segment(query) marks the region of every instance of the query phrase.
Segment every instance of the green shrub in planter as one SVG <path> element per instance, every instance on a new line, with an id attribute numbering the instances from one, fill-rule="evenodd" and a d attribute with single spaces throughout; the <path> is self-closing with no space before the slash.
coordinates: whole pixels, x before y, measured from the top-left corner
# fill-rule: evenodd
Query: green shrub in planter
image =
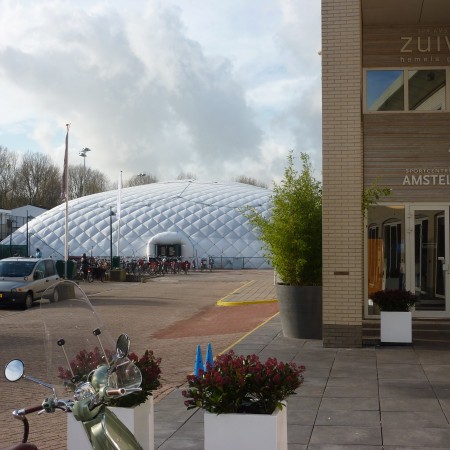
<path id="1" fill-rule="evenodd" d="M 418 297 L 410 291 L 402 290 L 391 290 L 381 290 L 373 293 L 368 296 L 373 302 L 381 311 L 400 312 L 408 312 L 413 305 L 418 301 Z"/>
<path id="2" fill-rule="evenodd" d="M 288 156 L 288 163 L 284 173 L 284 179 L 278 184 L 274 184 L 273 193 L 271 197 L 271 210 L 269 219 L 252 209 L 245 211 L 245 215 L 249 220 L 250 224 L 259 232 L 259 237 L 263 244 L 264 255 L 269 259 L 281 280 L 284 284 L 300 286 L 320 286 L 322 282 L 322 188 L 321 183 L 314 178 L 309 155 L 301 152 L 302 171 L 297 171 L 294 167 L 294 158 L 292 150 Z"/>

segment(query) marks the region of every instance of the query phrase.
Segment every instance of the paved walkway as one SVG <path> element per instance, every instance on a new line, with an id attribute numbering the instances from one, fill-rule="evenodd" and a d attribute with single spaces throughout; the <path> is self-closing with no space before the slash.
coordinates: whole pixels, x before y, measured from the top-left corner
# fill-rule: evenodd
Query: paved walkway
<path id="1" fill-rule="evenodd" d="M 166 321 L 168 316 L 180 313 L 181 305 L 188 303 L 189 308 L 196 308 L 195 320 L 187 320 L 183 314 L 174 319 L 179 336 L 160 340 L 164 345 L 157 353 L 168 359 L 175 349 L 174 341 L 180 348 L 186 340 L 187 366 L 178 363 L 177 370 L 188 371 L 192 360 L 192 370 L 195 356 L 194 343 L 211 341 L 197 338 L 199 330 L 198 320 L 205 318 L 218 328 L 226 319 L 229 327 L 227 334 L 213 342 L 213 351 L 222 351 L 233 342 L 228 336 L 237 336 L 230 348 L 242 354 L 258 353 L 263 360 L 269 357 L 276 357 L 282 361 L 293 361 L 306 366 L 305 382 L 288 402 L 288 432 L 289 450 L 373 450 L 378 449 L 401 450 L 450 448 L 450 347 L 434 346 L 376 346 L 359 349 L 323 349 L 322 341 L 289 339 L 282 336 L 280 321 L 276 311 L 268 315 L 269 319 L 246 335 L 233 330 L 239 320 L 249 324 L 257 308 L 272 308 L 275 293 L 272 279 L 262 276 L 236 284 L 236 274 L 218 274 L 214 285 L 209 282 L 206 274 L 186 278 L 187 282 L 182 284 L 181 279 L 170 278 L 143 285 L 121 284 L 89 285 L 94 305 L 110 326 L 119 320 L 121 329 L 132 329 L 134 334 L 142 335 L 144 328 L 156 329 L 152 321 Z M 174 387 L 162 393 L 155 403 L 155 448 L 161 450 L 174 449 L 203 449 L 203 411 L 187 411 L 181 393 L 183 387 Z M 54 427 L 51 434 L 59 444 L 62 438 L 53 432 L 57 428 L 62 435 L 64 424 L 62 415 L 54 415 L 55 422 L 45 421 Z M 205 308 L 209 303 L 205 291 L 213 295 L 224 308 Z M 154 345 L 159 340 L 143 335 L 141 344 L 135 339 L 136 345 Z M 8 415 L 20 396 L 12 395 L 11 405 L 1 404 Z M 179 299 L 169 287 L 182 285 L 183 298 Z M 168 320 L 159 333 L 174 333 Z M 33 435 L 42 430 L 38 424 L 41 417 L 34 418 Z M 42 449 L 60 449 L 47 440 Z M 33 389 L 33 383 L 22 383 L 19 389 Z M 0 436 L 10 434 L 10 428 L 0 427 Z M 3 395 L 13 390 L 0 383 Z M 246 307 L 238 305 L 261 302 L 268 303 Z M 145 321 L 136 319 L 145 309 L 146 313 Z M 12 423 L 11 429 L 18 430 L 17 423 Z"/>
<path id="2" fill-rule="evenodd" d="M 236 353 L 256 353 L 264 360 L 269 357 L 276 357 L 282 361 L 292 361 L 306 366 L 305 381 L 298 391 L 298 395 L 291 397 L 288 402 L 288 434 L 289 450 L 373 450 L 377 449 L 406 450 L 418 449 L 425 450 L 450 448 L 450 351 L 446 349 L 427 349 L 411 346 L 380 346 L 357 349 L 324 349 L 320 340 L 296 340 L 282 337 L 280 318 L 276 315 L 232 346 Z M 155 405 L 155 448 L 162 450 L 189 449 L 203 449 L 203 414 L 201 410 L 187 411 L 183 405 L 182 387 L 174 390 Z M 248 292 L 257 287 L 250 284 L 239 289 L 220 301 L 232 304 L 255 300 L 272 300 L 274 287 L 268 283 L 261 288 L 265 294 L 256 295 Z"/>

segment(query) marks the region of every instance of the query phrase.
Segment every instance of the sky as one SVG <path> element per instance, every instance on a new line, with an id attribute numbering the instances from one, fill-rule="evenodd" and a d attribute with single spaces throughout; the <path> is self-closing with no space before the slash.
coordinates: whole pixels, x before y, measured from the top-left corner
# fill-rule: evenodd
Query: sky
<path id="1" fill-rule="evenodd" d="M 62 0 L 0 0 L 0 145 L 18 153 L 37 152 L 47 154 L 63 170 L 66 124 L 70 123 L 69 140 L 69 164 L 84 164 L 79 152 L 86 147 L 90 149 L 85 161 L 86 166 L 100 171 L 113 181 L 122 173 L 124 180 L 141 173 L 151 174 L 161 181 L 175 180 L 181 173 L 192 174 L 198 179 L 229 181 L 243 175 L 269 185 L 282 178 L 289 151 L 309 153 L 317 176 L 321 178 L 321 113 L 320 0 Z"/>

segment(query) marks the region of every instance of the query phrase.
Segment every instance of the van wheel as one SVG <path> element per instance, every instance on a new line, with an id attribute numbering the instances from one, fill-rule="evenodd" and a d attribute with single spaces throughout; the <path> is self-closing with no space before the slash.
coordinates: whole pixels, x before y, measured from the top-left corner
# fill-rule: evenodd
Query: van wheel
<path id="1" fill-rule="evenodd" d="M 31 293 L 27 293 L 27 294 L 24 300 L 23 307 L 24 310 L 31 308 L 33 303 L 33 297 Z"/>

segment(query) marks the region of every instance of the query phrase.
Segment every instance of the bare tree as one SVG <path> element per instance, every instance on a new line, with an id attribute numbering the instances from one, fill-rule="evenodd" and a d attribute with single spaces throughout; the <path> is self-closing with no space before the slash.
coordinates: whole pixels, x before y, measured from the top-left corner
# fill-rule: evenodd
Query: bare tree
<path id="1" fill-rule="evenodd" d="M 15 182 L 17 159 L 17 153 L 9 151 L 6 147 L 0 146 L 0 208 L 7 209 L 11 208 L 15 189 Z"/>
<path id="2" fill-rule="evenodd" d="M 85 195 L 89 195 L 108 190 L 109 185 L 109 181 L 105 175 L 99 171 L 94 169 L 84 167 L 81 163 L 80 165 L 73 165 L 69 166 L 69 199 L 79 198 Z"/>
<path id="3" fill-rule="evenodd" d="M 142 185 L 147 184 L 155 183 L 158 181 L 156 177 L 150 174 L 141 173 L 133 176 L 124 183 L 124 187 L 130 187 Z"/>
<path id="4" fill-rule="evenodd" d="M 179 172 L 181 173 L 177 176 L 177 180 L 196 180 L 197 178 L 198 177 L 194 174 L 190 172 Z"/>
<path id="5" fill-rule="evenodd" d="M 16 187 L 17 194 L 15 200 L 16 205 L 30 204 L 46 208 L 50 208 L 56 205 L 60 196 L 60 173 L 57 167 L 53 164 L 48 156 L 42 154 L 29 152 L 24 155 L 16 173 L 17 182 Z"/>
<path id="6" fill-rule="evenodd" d="M 94 194 L 108 190 L 108 187 L 110 183 L 107 177 L 101 172 L 97 170 L 88 168 L 90 169 L 86 169 L 85 186 L 85 195 L 90 195 Z"/>
<path id="7" fill-rule="evenodd" d="M 83 187 L 84 169 L 83 165 L 69 165 L 69 176 L 68 183 L 69 199 L 78 198 L 82 196 Z"/>
<path id="8" fill-rule="evenodd" d="M 259 187 L 266 188 L 268 187 L 267 184 L 256 180 L 256 179 L 243 175 L 241 175 L 235 178 L 236 183 L 237 182 L 245 184 L 253 185 Z"/>

